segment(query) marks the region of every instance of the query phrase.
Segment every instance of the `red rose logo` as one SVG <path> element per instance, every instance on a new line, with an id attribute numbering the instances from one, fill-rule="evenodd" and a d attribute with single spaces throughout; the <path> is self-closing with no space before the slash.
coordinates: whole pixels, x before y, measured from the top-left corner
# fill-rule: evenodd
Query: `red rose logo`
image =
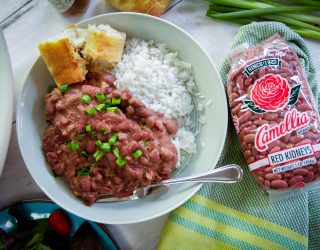
<path id="1" fill-rule="evenodd" d="M 258 79 L 255 83 L 253 88 L 251 91 L 251 98 L 255 105 L 263 110 L 268 111 L 276 111 L 281 109 L 286 106 L 289 100 L 290 92 L 290 88 L 289 88 L 287 80 L 278 75 L 271 74 L 267 74 L 262 78 Z"/>

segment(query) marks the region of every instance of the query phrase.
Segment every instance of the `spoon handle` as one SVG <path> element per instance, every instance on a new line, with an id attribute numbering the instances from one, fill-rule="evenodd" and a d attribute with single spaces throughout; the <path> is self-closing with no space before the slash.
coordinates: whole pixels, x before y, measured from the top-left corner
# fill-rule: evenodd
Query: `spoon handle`
<path id="1" fill-rule="evenodd" d="M 151 184 L 150 187 L 155 187 L 165 185 L 184 183 L 188 183 L 193 182 L 191 183 L 199 182 L 203 183 L 204 182 L 209 182 L 230 183 L 235 183 L 241 181 L 241 180 L 243 176 L 243 171 L 240 166 L 239 166 L 235 164 L 231 164 L 229 165 L 223 166 L 201 174 L 192 176 L 165 180 L 158 183 Z"/>

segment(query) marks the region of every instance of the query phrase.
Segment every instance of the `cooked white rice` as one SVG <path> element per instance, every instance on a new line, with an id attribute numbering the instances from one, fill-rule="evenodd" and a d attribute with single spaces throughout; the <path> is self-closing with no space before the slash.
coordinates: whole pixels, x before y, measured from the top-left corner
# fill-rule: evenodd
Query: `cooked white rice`
<path id="1" fill-rule="evenodd" d="M 177 147 L 189 153 L 194 153 L 196 149 L 195 136 L 189 131 L 190 121 L 190 114 L 194 108 L 192 103 L 192 99 L 191 95 L 194 91 L 194 79 L 191 65 L 179 59 L 176 52 L 171 52 L 164 43 L 156 43 L 135 38 L 131 38 L 126 41 L 124 53 L 121 62 L 114 68 L 114 73 L 117 79 L 117 86 L 121 88 L 128 88 L 136 97 L 140 99 L 151 109 L 164 113 L 166 117 L 175 118 L 179 121 L 180 125 L 179 131 L 173 141 Z"/>

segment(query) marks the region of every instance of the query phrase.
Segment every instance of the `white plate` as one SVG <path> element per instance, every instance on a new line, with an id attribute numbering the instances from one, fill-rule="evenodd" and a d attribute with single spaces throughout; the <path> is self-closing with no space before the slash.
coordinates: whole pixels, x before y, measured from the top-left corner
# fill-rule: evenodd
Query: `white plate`
<path id="1" fill-rule="evenodd" d="M 0 157 L 0 177 L 1 175 L 8 148 L 11 132 L 13 112 L 14 99 L 13 94 L 13 83 L 11 66 L 7 48 L 5 40 L 2 32 L 0 29 L 0 97 Z"/>
<path id="2" fill-rule="evenodd" d="M 54 177 L 43 155 L 42 148 L 42 135 L 47 126 L 44 116 L 44 97 L 47 91 L 47 86 L 53 81 L 42 59 L 38 58 L 26 79 L 18 105 L 17 120 L 17 130 L 20 149 L 25 162 L 33 178 L 41 188 L 52 200 L 65 209 L 81 217 L 98 222 L 110 224 L 124 224 L 140 222 L 160 216 L 171 211 L 185 202 L 199 189 L 202 185 L 179 185 L 173 186 L 165 193 L 159 194 L 155 193 L 142 200 L 116 203 L 96 204 L 90 207 L 84 205 L 82 201 L 74 196 L 63 179 Z M 164 20 L 146 15 L 131 13 L 112 13 L 91 18 L 81 23 L 81 25 L 94 24 L 108 24 L 121 31 L 126 32 L 128 36 L 133 36 L 145 39 L 150 39 L 160 42 L 165 42 L 172 50 L 177 51 L 180 58 L 192 64 L 197 88 L 205 96 L 204 103 L 212 100 L 212 105 L 207 108 L 206 112 L 207 120 L 206 125 L 202 126 L 198 140 L 198 151 L 190 164 L 177 173 L 177 176 L 185 176 L 203 172 L 213 168 L 217 162 L 223 148 L 227 129 L 227 103 L 224 88 L 216 68 L 209 56 L 193 38 L 176 26 Z"/>

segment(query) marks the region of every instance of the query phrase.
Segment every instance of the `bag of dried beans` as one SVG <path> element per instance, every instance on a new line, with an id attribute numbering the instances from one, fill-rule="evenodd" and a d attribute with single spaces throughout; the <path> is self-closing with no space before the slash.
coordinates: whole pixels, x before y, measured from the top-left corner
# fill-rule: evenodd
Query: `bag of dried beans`
<path id="1" fill-rule="evenodd" d="M 251 173 L 257 182 L 269 192 L 273 190 L 284 190 L 301 188 L 320 179 L 320 149 L 319 116 L 317 107 L 299 59 L 295 51 L 278 35 L 274 35 L 256 46 L 234 51 L 230 56 L 230 69 L 228 77 L 227 90 L 233 122 L 238 136 L 243 153 Z"/>

